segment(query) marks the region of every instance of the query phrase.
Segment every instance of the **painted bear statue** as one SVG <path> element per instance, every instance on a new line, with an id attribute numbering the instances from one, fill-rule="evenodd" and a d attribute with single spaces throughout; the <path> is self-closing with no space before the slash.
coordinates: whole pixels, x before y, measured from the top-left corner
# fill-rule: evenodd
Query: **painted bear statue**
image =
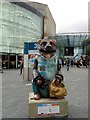
<path id="1" fill-rule="evenodd" d="M 51 87 L 53 80 L 56 81 L 60 79 L 61 82 L 61 72 L 59 68 L 58 67 L 56 53 L 56 41 L 55 39 L 51 39 L 45 38 L 46 39 L 38 40 L 37 43 L 39 51 L 39 55 L 38 53 L 37 57 L 34 62 L 33 73 L 33 77 L 32 86 L 34 94 L 34 97 L 32 97 L 36 100 L 39 100 L 41 98 L 58 97 L 59 95 L 58 93 L 58 96 L 53 96 L 57 94 L 52 95 L 53 93 Z M 62 96 L 59 97 L 62 97 L 66 95 L 65 91 L 62 95 L 61 94 L 60 92 L 60 95 Z M 65 88 L 64 84 L 62 83 L 63 84 L 62 87 Z M 52 92 L 52 94 L 49 93 Z M 55 85 L 54 86 L 55 88 Z"/>

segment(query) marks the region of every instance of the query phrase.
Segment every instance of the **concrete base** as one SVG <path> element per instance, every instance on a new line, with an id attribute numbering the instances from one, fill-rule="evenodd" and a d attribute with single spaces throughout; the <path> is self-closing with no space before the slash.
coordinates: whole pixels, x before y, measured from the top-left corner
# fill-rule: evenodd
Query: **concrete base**
<path id="1" fill-rule="evenodd" d="M 42 98 L 39 100 L 35 100 L 31 99 L 33 98 L 33 93 L 29 93 L 29 114 L 28 112 L 29 118 L 36 118 L 45 117 L 49 117 L 62 116 L 60 117 L 64 116 L 63 117 L 68 115 L 68 103 L 65 98 L 63 99 L 54 99 L 46 98 Z"/>

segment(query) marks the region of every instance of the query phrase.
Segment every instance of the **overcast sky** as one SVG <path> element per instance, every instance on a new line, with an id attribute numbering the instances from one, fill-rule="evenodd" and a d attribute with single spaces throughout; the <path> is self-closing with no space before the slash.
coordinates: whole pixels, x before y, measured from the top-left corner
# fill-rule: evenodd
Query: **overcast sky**
<path id="1" fill-rule="evenodd" d="M 49 8 L 56 23 L 56 33 L 69 32 L 87 32 L 88 30 L 88 3 L 90 0 L 30 0 L 33 1 L 41 3 L 48 4 Z"/>

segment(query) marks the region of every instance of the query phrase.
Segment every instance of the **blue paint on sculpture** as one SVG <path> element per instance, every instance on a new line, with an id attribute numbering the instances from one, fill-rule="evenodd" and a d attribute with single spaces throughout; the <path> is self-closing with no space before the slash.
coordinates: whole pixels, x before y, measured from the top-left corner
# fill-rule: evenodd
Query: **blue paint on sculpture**
<path id="1" fill-rule="evenodd" d="M 42 76 L 48 80 L 53 80 L 57 71 L 57 65 L 56 60 L 56 56 L 55 54 L 52 58 L 48 59 L 47 59 L 41 55 L 39 55 L 38 58 L 38 68 L 39 72 Z"/>

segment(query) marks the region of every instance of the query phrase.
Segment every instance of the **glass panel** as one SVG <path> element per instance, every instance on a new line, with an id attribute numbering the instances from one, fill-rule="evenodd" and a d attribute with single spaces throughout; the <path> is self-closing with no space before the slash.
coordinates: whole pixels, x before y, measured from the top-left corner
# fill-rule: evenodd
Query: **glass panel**
<path id="1" fill-rule="evenodd" d="M 27 42 L 36 41 L 40 36 L 41 38 L 42 32 L 42 19 L 38 16 L 27 10 L 23 8 L 8 2 L 5 3 L 3 3 L 3 10 L 2 8 L 3 14 L 3 21 L 2 23 L 3 27 L 2 34 L 3 40 L 2 38 L 3 42 L 3 45 L 9 46 L 11 49 L 11 46 L 17 47 L 19 49 L 19 47 L 22 47 L 22 49 L 25 41 Z M 15 48 L 12 48 L 12 52 L 16 50 Z M 22 52 L 21 48 L 20 48 L 19 52 L 20 51 Z"/>

